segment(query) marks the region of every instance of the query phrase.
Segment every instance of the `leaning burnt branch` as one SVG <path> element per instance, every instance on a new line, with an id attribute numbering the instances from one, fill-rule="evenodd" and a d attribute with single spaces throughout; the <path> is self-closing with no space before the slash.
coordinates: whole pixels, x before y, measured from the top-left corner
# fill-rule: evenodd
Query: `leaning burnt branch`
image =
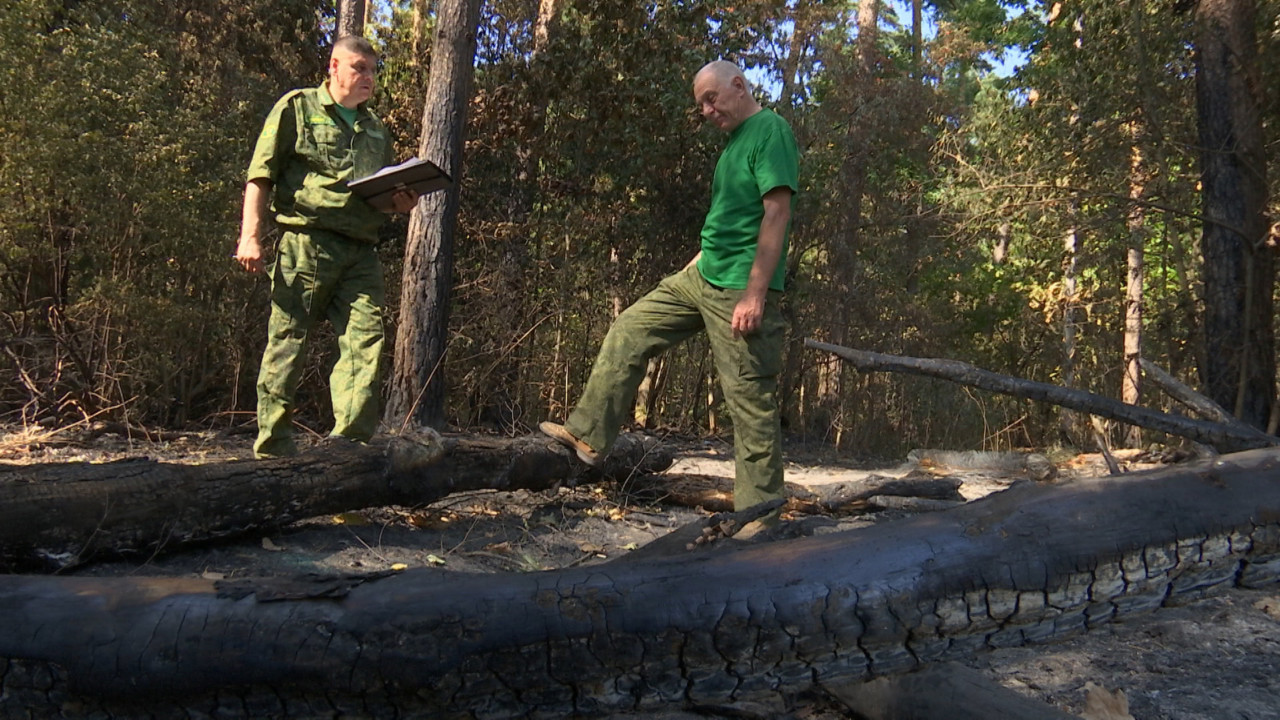
<path id="1" fill-rule="evenodd" d="M 1280 445 L 1280 439 L 1239 423 L 1210 422 L 1168 414 L 1140 406 L 1128 404 L 1090 392 L 994 373 L 961 361 L 942 359 L 904 357 L 858 350 L 808 339 L 805 346 L 834 354 L 863 371 L 899 372 L 941 379 L 997 393 L 1047 402 L 1074 410 L 1186 438 L 1212 446 L 1223 452 L 1229 452 Z"/>
<path id="2" fill-rule="evenodd" d="M 1264 587 L 1280 580 L 1280 450 L 1269 448 L 1160 470 L 1058 485 L 1028 483 L 948 511 L 838 533 L 732 548 L 733 539 L 719 552 L 694 552 L 662 562 L 618 562 L 537 573 L 481 575 L 422 569 L 381 577 L 328 580 L 314 592 L 237 584 L 220 586 L 203 579 L 0 576 L 0 666 L 0 713 L 49 709 L 84 717 L 126 716 L 139 708 L 159 717 L 243 712 L 274 717 L 332 715 L 454 717 L 548 717 L 743 702 L 901 673 L 985 650 L 1054 640 L 1126 616 L 1196 599 L 1233 586 Z"/>
<path id="3" fill-rule="evenodd" d="M 190 465 L 135 459 L 106 463 L 59 463 L 0 466 L 0 565 L 27 569 L 68 567 L 100 554 L 151 553 L 214 540 L 265 534 L 303 518 L 376 506 L 425 504 L 458 492 L 478 490 L 538 490 L 603 476 L 625 478 L 632 472 L 657 472 L 671 465 L 673 454 L 650 437 L 623 434 L 599 470 L 589 470 L 561 447 L 540 437 L 496 438 L 423 434 L 413 437 L 387 436 L 366 445 L 343 441 L 327 443 L 297 457 Z"/>

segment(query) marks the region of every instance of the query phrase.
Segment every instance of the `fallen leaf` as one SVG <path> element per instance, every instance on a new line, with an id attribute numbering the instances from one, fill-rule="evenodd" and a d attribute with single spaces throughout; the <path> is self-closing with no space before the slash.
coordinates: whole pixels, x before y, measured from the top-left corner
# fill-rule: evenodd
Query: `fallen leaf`
<path id="1" fill-rule="evenodd" d="M 264 537 L 261 542 L 261 545 L 263 549 L 274 552 L 279 552 L 284 551 L 285 548 L 277 545 L 268 538 Z"/>
<path id="2" fill-rule="evenodd" d="M 208 580 L 222 580 L 226 577 L 225 573 L 215 572 L 216 571 L 205 570 L 201 575 L 202 578 Z"/>
<path id="3" fill-rule="evenodd" d="M 1265 598 L 1254 603 L 1253 607 L 1263 612 L 1275 620 L 1280 620 L 1280 597 L 1273 597 L 1269 598 Z"/>
<path id="4" fill-rule="evenodd" d="M 442 565 L 446 564 L 445 560 L 433 554 L 429 554 L 426 559 L 429 564 L 436 565 Z"/>
<path id="5" fill-rule="evenodd" d="M 1085 710 L 1081 716 L 1085 720 L 1135 720 L 1129 712 L 1129 704 L 1127 698 L 1122 690 L 1118 689 L 1112 692 L 1091 682 L 1086 682 L 1085 686 L 1086 700 Z"/>
<path id="6" fill-rule="evenodd" d="M 589 542 L 579 543 L 578 548 L 585 553 L 600 553 L 604 549 L 600 546 Z"/>
<path id="7" fill-rule="evenodd" d="M 404 563 L 395 563 L 390 566 L 390 570 L 397 571 L 402 571 L 407 569 L 409 567 Z"/>
<path id="8" fill-rule="evenodd" d="M 353 526 L 361 526 L 371 524 L 367 516 L 358 512 L 348 512 L 333 516 L 333 520 L 334 524 L 341 524 Z"/>
<path id="9" fill-rule="evenodd" d="M 624 545 L 622 549 L 630 551 L 638 549 L 638 543 L 632 542 Z"/>

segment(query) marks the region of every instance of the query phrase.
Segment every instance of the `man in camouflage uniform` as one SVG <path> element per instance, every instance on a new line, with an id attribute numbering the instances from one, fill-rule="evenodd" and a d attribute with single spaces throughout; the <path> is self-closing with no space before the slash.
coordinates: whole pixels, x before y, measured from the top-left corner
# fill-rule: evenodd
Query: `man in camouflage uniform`
<path id="1" fill-rule="evenodd" d="M 306 340 L 315 322 L 328 317 L 338 337 L 340 355 L 329 378 L 335 422 L 331 435 L 365 442 L 374 434 L 379 418 L 379 364 L 383 344 L 382 309 L 385 295 L 383 273 L 374 246 L 384 215 L 348 189 L 347 182 L 373 173 L 392 162 L 392 142 L 386 127 L 365 106 L 374 91 L 377 55 L 366 39 L 346 35 L 335 43 L 330 59 L 328 80 L 318 87 L 291 91 L 279 100 L 268 115 L 250 163 L 244 201 L 241 234 L 235 258 L 249 273 L 264 271 L 261 237 L 268 206 L 281 230 L 273 269 L 268 340 L 257 384 L 259 434 L 253 450 L 257 457 L 285 456 L 297 452 L 292 433 L 293 400 L 303 367 Z M 394 197 L 395 212 L 408 212 L 416 203 L 418 194 L 404 190 Z"/>

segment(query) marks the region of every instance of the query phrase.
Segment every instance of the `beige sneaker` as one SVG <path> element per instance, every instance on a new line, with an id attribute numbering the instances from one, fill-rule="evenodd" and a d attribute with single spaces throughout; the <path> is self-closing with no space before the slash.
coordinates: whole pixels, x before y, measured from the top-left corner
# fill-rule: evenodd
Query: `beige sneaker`
<path id="1" fill-rule="evenodd" d="M 539 424 L 539 429 L 541 433 L 554 440 L 569 449 L 574 451 L 579 459 L 584 463 L 593 467 L 599 462 L 598 454 L 591 447 L 574 436 L 562 425 L 545 421 Z"/>

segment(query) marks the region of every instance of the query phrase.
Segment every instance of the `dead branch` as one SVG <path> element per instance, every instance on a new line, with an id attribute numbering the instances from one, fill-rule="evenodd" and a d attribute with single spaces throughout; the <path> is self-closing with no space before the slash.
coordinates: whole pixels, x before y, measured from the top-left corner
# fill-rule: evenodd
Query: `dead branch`
<path id="1" fill-rule="evenodd" d="M 890 355 L 852 349 L 807 339 L 804 345 L 837 355 L 862 371 L 878 371 L 899 372 L 941 379 L 1002 394 L 1047 402 L 1071 409 L 1191 439 L 1214 447 L 1224 452 L 1274 446 L 1280 444 L 1280 438 L 1247 427 L 1199 420 L 1177 416 L 1122 402 L 1093 393 L 1000 374 L 978 368 L 966 362 L 944 359 L 925 359 Z"/>

